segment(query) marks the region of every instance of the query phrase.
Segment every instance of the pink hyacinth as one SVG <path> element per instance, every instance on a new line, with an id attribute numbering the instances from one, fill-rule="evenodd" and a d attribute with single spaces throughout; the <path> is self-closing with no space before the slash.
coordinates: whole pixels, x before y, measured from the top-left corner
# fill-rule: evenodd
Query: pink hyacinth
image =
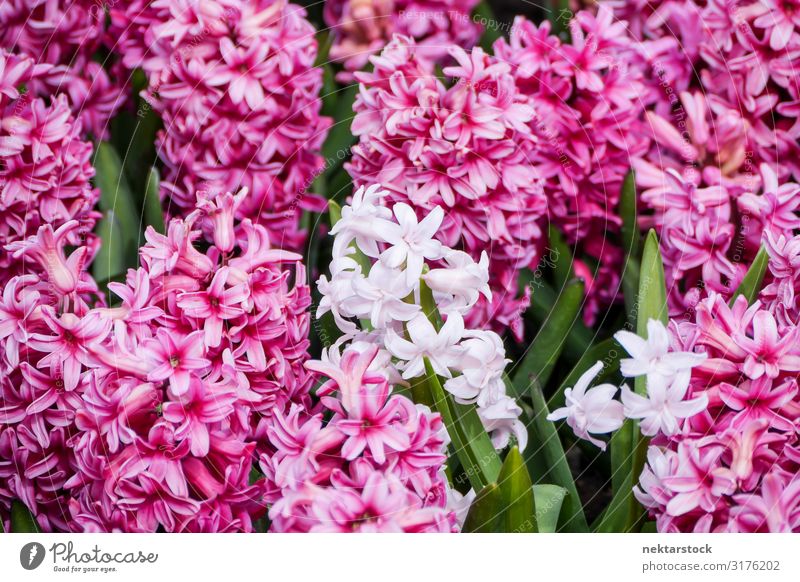
<path id="1" fill-rule="evenodd" d="M 645 211 L 643 227 L 655 226 L 659 231 L 669 281 L 671 314 L 689 313 L 711 291 L 728 295 L 734 290 L 764 240 L 761 233 L 790 237 L 799 224 L 796 213 L 800 173 L 798 131 L 800 89 L 795 72 L 800 62 L 800 29 L 793 11 L 794 3 L 748 0 L 733 5 L 725 0 L 674 0 L 654 2 L 607 2 L 616 16 L 628 20 L 636 42 L 628 65 L 639 70 L 648 89 L 644 98 L 648 110 L 641 130 L 653 137 L 652 147 L 634 162 Z"/>
<path id="2" fill-rule="evenodd" d="M 796 213 L 800 206 L 800 185 L 780 182 L 774 167 L 764 162 L 757 169 L 748 157 L 753 145 L 748 124 L 739 113 L 718 97 L 686 92 L 681 94 L 679 116 L 669 119 L 653 112 L 647 113 L 646 124 L 654 138 L 651 153 L 634 161 L 637 183 L 641 189 L 641 201 L 654 213 L 641 218 L 642 227 L 656 227 L 659 232 L 670 294 L 670 313 L 675 315 L 690 311 L 710 291 L 730 295 L 740 282 L 767 233 L 774 238 L 791 234 L 800 224 Z M 682 133 L 677 128 L 684 125 L 689 128 Z"/>
<path id="3" fill-rule="evenodd" d="M 144 109 L 152 108 L 161 116 L 164 126 L 157 139 L 157 150 L 165 167 L 162 193 L 168 214 L 185 215 L 193 210 L 198 198 L 214 198 L 218 195 L 248 187 L 249 193 L 235 204 L 235 217 L 267 225 L 273 245 L 300 251 L 306 234 L 299 228 L 302 211 L 321 208 L 321 199 L 308 191 L 324 163 L 318 153 L 331 121 L 319 115 L 322 70 L 313 66 L 317 51 L 314 29 L 305 18 L 305 10 L 284 0 L 215 0 L 201 3 L 157 0 L 115 4 L 110 8 L 111 32 L 120 39 L 117 47 L 126 67 L 144 69 L 148 79 Z M 221 198 L 223 208 L 230 204 Z"/>
<path id="4" fill-rule="evenodd" d="M 108 73 L 101 64 L 92 59 L 105 40 L 105 5 L 94 0 L 10 0 L 0 5 L 0 39 L 2 46 L 13 52 L 35 56 L 39 63 L 52 65 L 45 74 L 32 80 L 29 89 L 37 96 L 48 97 L 59 93 L 65 95 L 72 113 L 80 120 L 83 130 L 97 139 L 108 138 L 109 123 L 126 100 L 124 82 L 119 82 Z"/>
<path id="5" fill-rule="evenodd" d="M 314 361 L 307 364 L 308 368 L 330 378 L 319 390 L 322 407 L 314 415 L 295 406 L 286 416 L 280 416 L 268 433 L 276 452 L 270 457 L 262 457 L 261 466 L 272 485 L 275 502 L 270 511 L 273 532 L 446 532 L 455 530 L 455 515 L 446 509 L 446 479 L 443 471 L 447 438 L 440 416 L 400 395 L 392 395 L 390 386 L 383 373 L 369 370 L 378 351 L 376 346 L 348 347 L 338 363 Z M 323 421 L 323 413 L 333 414 L 327 422 Z"/>
<path id="6" fill-rule="evenodd" d="M 468 49 L 477 42 L 482 28 L 478 19 L 471 15 L 479 0 L 326 0 L 324 10 L 325 22 L 331 29 L 334 39 L 329 53 L 331 60 L 344 63 L 345 72 L 340 77 L 347 80 L 352 79 L 352 72 L 362 70 L 368 62 L 370 56 L 380 52 L 396 33 L 416 40 L 418 58 L 429 64 L 446 61 L 448 57 L 448 47 L 453 45 Z"/>
<path id="7" fill-rule="evenodd" d="M 571 41 L 566 43 L 551 33 L 549 21 L 537 26 L 521 17 L 516 18 L 508 40 L 500 39 L 493 45 L 497 60 L 509 64 L 518 92 L 535 112 L 528 124 L 537 145 L 529 162 L 536 167 L 548 205 L 548 217 L 576 249 L 575 273 L 586 280 L 588 298 L 583 320 L 591 324 L 601 309 L 618 299 L 624 253 L 614 241 L 620 228 L 619 202 L 623 179 L 631 165 L 631 160 L 646 151 L 649 139 L 637 130 L 645 89 L 642 74 L 627 62 L 636 55 L 635 42 L 628 34 L 625 22 L 616 21 L 606 7 L 601 6 L 596 15 L 581 10 L 569 24 Z M 586 265 L 593 262 L 597 264 L 594 269 Z"/>
<path id="8" fill-rule="evenodd" d="M 0 447 L 13 463 L 0 465 L 0 510 L 6 518 L 11 499 L 20 499 L 31 509 L 43 530 L 53 531 L 252 531 L 253 521 L 265 512 L 265 480 L 250 481 L 254 462 L 275 453 L 266 436 L 276 418 L 292 407 L 308 405 L 311 376 L 302 365 L 307 357 L 310 297 L 299 255 L 270 249 L 266 228 L 246 221 L 234 225 L 233 248 L 200 250 L 193 245 L 214 215 L 203 210 L 224 205 L 225 194 L 194 212 L 188 220 L 172 220 L 167 236 L 149 229 L 139 269 L 129 271 L 126 282 L 110 285 L 122 302 L 109 308 L 97 299 L 97 289 L 83 271 L 85 262 L 64 260 L 60 235 L 44 225 L 37 236 L 10 246 L 31 257 L 28 274 L 9 280 L 0 305 L 0 343 L 3 359 Z M 223 318 L 199 314 L 201 297 L 207 307 Z M 85 256 L 88 249 L 79 246 L 71 256 Z M 70 223 L 58 230 L 69 233 Z"/>
<path id="9" fill-rule="evenodd" d="M 696 317 L 689 321 L 671 323 L 672 342 L 677 349 L 705 353 L 707 358 L 692 370 L 688 396 L 708 398 L 708 407 L 687 419 L 680 432 L 670 435 L 660 433 L 653 439 L 648 456 L 648 463 L 635 492 L 638 499 L 656 519 L 659 531 L 687 531 L 706 532 L 729 531 L 755 532 L 762 531 L 781 532 L 800 531 L 800 479 L 800 442 L 796 428 L 800 417 L 800 398 L 797 381 L 800 364 L 800 349 L 796 340 L 800 328 L 794 323 L 776 321 L 774 314 L 757 301 L 751 307 L 741 295 L 730 308 L 722 296 L 713 293 L 697 305 Z"/>
<path id="10" fill-rule="evenodd" d="M 14 276 L 38 269 L 40 264 L 50 271 L 51 280 L 64 294 L 76 290 L 83 263 L 95 253 L 96 241 L 92 232 L 98 215 L 93 209 L 99 195 L 89 182 L 95 173 L 90 163 L 92 144 L 81 140 L 81 124 L 73 119 L 64 95 L 54 97 L 47 102 L 21 90 L 50 69 L 48 65 L 35 65 L 31 58 L 0 51 L 0 236 L 0 284 L 5 285 Z M 66 245 L 82 247 L 66 257 L 63 250 Z"/>
<path id="11" fill-rule="evenodd" d="M 517 297 L 517 270 L 537 263 L 542 239 L 541 222 L 547 206 L 532 159 L 535 142 L 529 125 L 535 110 L 517 88 L 509 66 L 476 48 L 471 54 L 453 46 L 450 51 L 454 64 L 443 71 L 454 81 L 447 86 L 417 59 L 419 48 L 411 38 L 396 36 L 378 57 L 372 57 L 373 72 L 355 74 L 362 87 L 354 107 L 356 114 L 351 130 L 361 139 L 353 149 L 353 159 L 346 167 L 357 185 L 381 184 L 391 192 L 391 202 L 406 202 L 422 217 L 437 205 L 445 209 L 445 217 L 437 236 L 447 246 L 462 247 L 478 261 L 483 250 L 490 254 L 493 302 L 482 299 L 470 314 L 471 325 L 487 322 L 501 328 L 510 326 L 520 335 L 519 315 L 528 305 L 528 296 Z"/>

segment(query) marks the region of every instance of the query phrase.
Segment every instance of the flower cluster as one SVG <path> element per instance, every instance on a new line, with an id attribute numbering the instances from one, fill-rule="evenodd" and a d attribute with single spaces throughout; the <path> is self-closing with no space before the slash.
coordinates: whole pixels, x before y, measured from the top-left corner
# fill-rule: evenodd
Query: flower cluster
<path id="1" fill-rule="evenodd" d="M 95 170 L 91 165 L 92 144 L 81 139 L 81 125 L 72 116 L 67 98 L 62 94 L 47 100 L 34 97 L 22 87 L 29 87 L 53 69 L 48 65 L 35 65 L 32 59 L 0 50 L 0 242 L 0 286 L 4 287 L 13 276 L 27 273 L 32 267 L 24 257 L 14 256 L 7 246 L 29 236 L 43 226 L 49 225 L 49 234 L 68 223 L 76 222 L 79 227 L 62 230 L 63 244 L 85 247 L 76 266 L 93 254 L 97 245 L 92 233 L 97 216 L 93 209 L 99 195 L 90 182 Z M 62 265 L 52 263 L 51 269 L 59 269 Z"/>
<path id="2" fill-rule="evenodd" d="M 370 58 L 375 68 L 369 73 L 356 73 L 362 88 L 354 106 L 356 113 L 351 130 L 361 138 L 347 167 L 356 185 L 382 184 L 390 193 L 389 201 L 407 203 L 421 217 L 439 205 L 447 210 L 437 238 L 448 247 L 461 247 L 477 261 L 484 250 L 489 253 L 494 302 L 483 297 L 467 318 L 474 327 L 492 324 L 499 329 L 509 326 L 521 337 L 519 315 L 528 305 L 528 297 L 517 298 L 517 270 L 537 264 L 542 240 L 541 221 L 548 208 L 533 163 L 534 138 L 529 125 L 535 110 L 518 90 L 509 65 L 476 48 L 469 54 L 457 47 L 450 48 L 457 65 L 443 69 L 454 82 L 448 87 L 417 57 L 418 48 L 411 38 L 396 36 L 378 57 Z"/>
<path id="3" fill-rule="evenodd" d="M 711 291 L 729 296 L 738 284 L 762 242 L 762 231 L 789 237 L 800 224 L 796 215 L 799 186 L 790 181 L 800 179 L 798 124 L 800 89 L 794 70 L 800 63 L 800 23 L 793 15 L 793 4 L 759 0 L 741 2 L 680 0 L 665 2 L 610 2 L 618 16 L 628 19 L 639 41 L 636 45 L 639 56 L 630 58 L 630 67 L 642 70 L 642 77 L 649 80 L 645 100 L 648 106 L 642 132 L 652 135 L 652 148 L 633 162 L 645 209 L 653 210 L 643 221 L 644 227 L 655 226 L 660 232 L 670 291 L 670 314 L 691 313 L 699 301 Z"/>
<path id="4" fill-rule="evenodd" d="M 537 144 L 528 163 L 536 168 L 548 205 L 548 217 L 576 249 L 575 272 L 586 281 L 587 302 L 584 311 L 584 320 L 592 324 L 600 309 L 617 300 L 624 253 L 618 242 L 621 221 L 618 208 L 623 179 L 630 168 L 631 159 L 646 153 L 649 143 L 648 137 L 638 129 L 645 87 L 640 70 L 627 63 L 636 53 L 634 40 L 627 34 L 625 22 L 614 21 L 611 11 L 601 5 L 596 16 L 586 11 L 579 12 L 569 25 L 571 39 L 568 43 L 551 33 L 549 21 L 538 26 L 519 16 L 515 21 L 508 41 L 502 38 L 493 45 L 496 58 L 509 66 L 517 92 L 533 112 L 533 117 L 525 120 Z M 532 247 L 537 241 L 528 239 L 525 244 Z"/>
<path id="5" fill-rule="evenodd" d="M 648 365 L 648 391 L 652 374 L 665 366 L 680 369 L 671 385 L 692 398 L 682 402 L 662 400 L 659 417 L 653 407 L 645 408 L 637 396 L 630 404 L 638 418 L 643 416 L 642 431 L 653 436 L 648 453 L 648 462 L 634 494 L 656 519 L 659 531 L 733 532 L 791 532 L 800 529 L 800 443 L 796 426 L 800 417 L 797 377 L 800 367 L 799 329 L 794 324 L 782 324 L 757 301 L 751 307 L 741 295 L 730 308 L 721 295 L 713 294 L 699 303 L 695 320 L 670 324 L 670 352 L 643 349 L 643 340 L 631 338 L 628 342 L 637 354 L 635 372 L 642 373 Z M 672 417 L 685 418 L 677 426 Z"/>
<path id="6" fill-rule="evenodd" d="M 330 278 L 320 276 L 318 287 L 323 297 L 317 312 L 318 317 L 330 311 L 343 336 L 336 346 L 350 342 L 376 345 L 393 370 L 386 375 L 396 383 L 426 376 L 425 360 L 429 361 L 436 374 L 446 379 L 443 387 L 461 403 L 477 405 L 478 414 L 498 449 L 506 447 L 512 434 L 523 449 L 528 436 L 520 419 L 521 409 L 506 392 L 503 374 L 507 362 L 502 341 L 495 332 L 465 328 L 464 317 L 482 295 L 490 299 L 488 258 L 485 253 L 478 264 L 466 253 L 446 247 L 434 237 L 444 218 L 444 210 L 436 205 L 420 222 L 412 208 L 401 202 L 388 206 L 383 204 L 391 195 L 377 185 L 358 189 L 330 233 L 335 236 Z M 422 308 L 425 293 L 431 293 L 430 306 Z M 434 307 L 445 320 L 440 326 L 433 313 Z"/>
<path id="7" fill-rule="evenodd" d="M 268 227 L 273 244 L 292 250 L 300 250 L 306 234 L 299 227 L 303 209 L 320 209 L 320 200 L 307 191 L 324 164 L 318 153 L 331 122 L 319 115 L 321 102 L 318 96 L 322 81 L 321 69 L 313 67 L 317 51 L 314 29 L 306 19 L 304 10 L 283 0 L 183 2 L 139 0 L 112 6 L 110 11 L 112 26 L 124 64 L 130 68 L 141 67 L 148 76 L 148 87 L 142 97 L 161 116 L 164 126 L 157 139 L 157 149 L 165 167 L 162 197 L 168 198 L 168 213 L 185 214 L 193 210 L 198 191 L 210 196 L 247 187 L 250 193 L 237 208 L 237 219 L 247 218 Z"/>
<path id="8" fill-rule="evenodd" d="M 277 412 L 275 422 L 267 433 L 276 451 L 271 457 L 262 457 L 261 468 L 274 485 L 275 502 L 270 509 L 271 529 L 278 532 L 448 532 L 456 530 L 456 516 L 447 506 L 447 483 L 444 471 L 448 438 L 439 415 L 401 395 L 393 394 L 384 367 L 386 363 L 376 344 L 350 344 L 340 355 L 334 348 L 327 352 L 322 361 L 307 362 L 307 367 L 329 378 L 317 391 L 322 406 L 314 415 L 295 405 L 285 416 Z"/>
<path id="9" fill-rule="evenodd" d="M 598 362 L 582 375 L 574 387 L 565 390 L 566 406 L 555 410 L 548 417 L 549 421 L 565 419 L 578 437 L 585 439 L 605 450 L 606 443 L 590 435 L 614 432 L 621 427 L 625 418 L 638 419 L 642 434 L 649 436 L 660 434 L 670 437 L 680 432 L 684 420 L 706 410 L 708 399 L 704 394 L 694 398 L 688 398 L 692 368 L 704 362 L 705 354 L 678 350 L 670 346 L 670 338 L 666 327 L 659 321 L 649 320 L 647 327 L 648 337 L 644 339 L 629 331 L 618 331 L 614 337 L 632 358 L 621 360 L 621 373 L 626 378 L 646 377 L 646 395 L 631 391 L 625 384 L 621 388 L 621 402 L 614 399 L 618 389 L 614 385 L 604 384 L 589 388 L 590 384 L 603 368 L 603 362 Z"/>
<path id="10" fill-rule="evenodd" d="M 351 80 L 353 71 L 362 70 L 368 62 L 370 56 L 381 51 L 396 33 L 414 39 L 419 47 L 418 58 L 428 64 L 445 61 L 448 56 L 448 48 L 453 45 L 470 49 L 478 40 L 481 28 L 471 14 L 479 0 L 326 0 L 324 10 L 324 18 L 334 37 L 332 46 L 329 53 L 331 60 L 343 63 L 345 70 L 339 77 L 344 80 Z"/>
<path id="11" fill-rule="evenodd" d="M 90 307 L 84 298 L 98 290 L 83 270 L 87 249 L 81 246 L 66 258 L 65 247 L 78 224 L 72 220 L 54 232 L 49 224 L 41 227 L 36 235 L 8 246 L 13 253 L 29 258 L 36 268 L 6 284 L 0 310 L 0 342 L 3 352 L 0 489 L 3 506 L 18 497 L 33 511 L 43 529 L 90 531 L 211 531 L 252 530 L 252 519 L 263 512 L 264 479 L 250 483 L 256 456 L 272 453 L 267 434 L 276 414 L 307 403 L 311 376 L 302 365 L 307 357 L 310 295 L 299 255 L 271 247 L 266 229 L 247 220 L 235 224 L 233 195 L 228 193 L 208 202 L 184 220 L 173 219 L 165 236 L 148 227 L 139 269 L 129 271 L 126 282 L 108 284 L 122 302 L 116 307 Z M 195 245 L 203 230 L 214 230 L 213 244 L 203 253 Z"/>
<path id="12" fill-rule="evenodd" d="M 800 236 L 789 236 L 783 235 L 776 237 L 768 232 L 765 238 L 766 248 L 769 255 L 768 268 L 773 281 L 762 290 L 760 297 L 769 311 L 775 315 L 777 321 L 783 325 L 795 325 L 800 324 Z"/>
<path id="13" fill-rule="evenodd" d="M 106 40 L 104 4 L 95 0 L 11 0 L 0 6 L 0 44 L 12 52 L 35 56 L 39 63 L 52 65 L 44 74 L 33 79 L 27 88 L 34 94 L 45 98 L 58 93 L 63 94 L 73 115 L 81 121 L 83 130 L 100 140 L 108 136 L 109 122 L 125 101 L 125 87 L 114 79 L 93 56 Z"/>

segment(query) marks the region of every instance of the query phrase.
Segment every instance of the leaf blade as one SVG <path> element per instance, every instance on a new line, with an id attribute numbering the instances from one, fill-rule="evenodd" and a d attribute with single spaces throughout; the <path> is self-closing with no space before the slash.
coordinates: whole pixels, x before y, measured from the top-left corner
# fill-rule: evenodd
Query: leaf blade
<path id="1" fill-rule="evenodd" d="M 25 504 L 18 500 L 13 500 L 11 511 L 11 533 L 40 533 L 38 525 L 32 514 Z"/>
<path id="2" fill-rule="evenodd" d="M 501 531 L 508 533 L 529 533 L 537 531 L 534 493 L 530 475 L 518 448 L 514 446 L 509 450 L 501 468 L 498 478 L 498 484 L 504 505 L 500 521 Z"/>
<path id="3" fill-rule="evenodd" d="M 516 397 L 526 393 L 530 384 L 533 380 L 542 385 L 546 384 L 565 345 L 567 335 L 569 330 L 579 318 L 580 309 L 583 303 L 584 295 L 584 284 L 582 280 L 576 279 L 566 285 L 563 291 L 558 298 L 547 320 L 531 344 L 526 354 L 513 377 L 513 385 Z"/>
<path id="4" fill-rule="evenodd" d="M 748 304 L 752 304 L 757 298 L 762 286 L 764 277 L 768 268 L 769 256 L 766 248 L 762 245 L 759 250 L 751 265 L 740 284 L 734 292 L 729 302 L 729 306 L 733 307 L 738 296 L 743 295 L 747 298 Z"/>

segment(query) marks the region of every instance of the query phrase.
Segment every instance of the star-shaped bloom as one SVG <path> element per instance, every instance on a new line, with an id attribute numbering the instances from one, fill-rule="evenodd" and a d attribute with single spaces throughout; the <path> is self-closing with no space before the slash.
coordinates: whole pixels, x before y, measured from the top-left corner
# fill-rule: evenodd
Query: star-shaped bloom
<path id="1" fill-rule="evenodd" d="M 434 269 L 422 276 L 427 285 L 435 292 L 451 295 L 453 298 L 448 307 L 458 309 L 463 312 L 472 307 L 478 300 L 480 294 L 484 295 L 489 302 L 493 298 L 489 285 L 489 259 L 487 253 L 483 251 L 479 262 L 475 262 L 470 255 L 461 251 L 451 251 L 444 257 L 447 267 Z"/>
<path id="2" fill-rule="evenodd" d="M 631 357 L 622 360 L 620 366 L 623 376 L 628 377 L 648 376 L 659 375 L 669 379 L 678 374 L 688 375 L 692 367 L 697 366 L 705 360 L 706 354 L 698 353 L 670 351 L 670 345 L 669 334 L 665 326 L 658 320 L 650 319 L 647 324 L 648 336 L 646 340 L 634 333 L 626 331 L 620 331 L 613 335 Z"/>
<path id="3" fill-rule="evenodd" d="M 402 377 L 406 379 L 417 377 L 425 374 L 424 358 L 428 358 L 434 370 L 437 374 L 448 378 L 452 375 L 449 368 L 458 361 L 462 350 L 458 344 L 464 334 L 464 324 L 462 316 L 458 313 L 453 312 L 438 332 L 423 312 L 407 323 L 406 327 L 410 341 L 402 337 L 389 327 L 385 340 L 386 347 L 395 357 L 406 361 Z"/>
<path id="4" fill-rule="evenodd" d="M 407 284 L 412 285 L 421 277 L 425 259 L 437 260 L 443 257 L 443 247 L 441 243 L 433 238 L 440 226 L 444 217 L 444 211 L 437 205 L 422 221 L 418 221 L 416 214 L 410 206 L 404 203 L 394 204 L 393 210 L 397 223 L 389 226 L 384 234 L 385 241 L 391 246 L 381 254 L 381 260 L 388 266 L 392 268 L 400 268 L 405 262 L 405 278 Z"/>
<path id="5" fill-rule="evenodd" d="M 404 300 L 414 289 L 408 284 L 400 271 L 388 267 L 378 261 L 372 267 L 368 276 L 353 278 L 352 287 L 355 295 L 347 299 L 345 303 L 354 313 L 359 313 L 368 316 L 373 327 L 377 329 L 384 328 L 393 321 L 407 321 L 413 318 L 419 311 L 419 306 Z"/>
<path id="6" fill-rule="evenodd" d="M 633 392 L 626 386 L 622 386 L 622 398 L 625 414 L 628 418 L 640 419 L 640 426 L 642 433 L 647 436 L 653 436 L 659 433 L 669 436 L 677 434 L 680 430 L 679 419 L 684 419 L 704 411 L 709 403 L 706 394 L 685 401 L 690 379 L 687 375 L 678 375 L 671 380 L 659 375 L 650 375 L 647 381 L 647 397 Z"/>
<path id="7" fill-rule="evenodd" d="M 605 451 L 606 445 L 603 441 L 592 437 L 590 433 L 601 434 L 613 432 L 622 426 L 624 419 L 623 404 L 613 399 L 618 388 L 610 384 L 602 384 L 589 389 L 590 384 L 603 368 L 603 362 L 598 362 L 582 375 L 573 387 L 565 390 L 566 406 L 557 409 L 548 415 L 547 419 L 553 421 L 565 419 L 578 437 L 589 441 Z"/>

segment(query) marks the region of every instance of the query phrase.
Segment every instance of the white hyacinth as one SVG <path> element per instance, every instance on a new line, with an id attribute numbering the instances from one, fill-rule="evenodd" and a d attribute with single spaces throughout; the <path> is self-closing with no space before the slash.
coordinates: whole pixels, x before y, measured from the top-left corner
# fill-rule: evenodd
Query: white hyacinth
<path id="1" fill-rule="evenodd" d="M 322 297 L 317 310 L 318 318 L 330 310 L 337 326 L 345 335 L 323 355 L 323 359 L 336 360 L 345 343 L 366 342 L 379 345 L 382 351 L 381 365 L 386 376 L 398 384 L 425 375 L 424 358 L 428 359 L 436 373 L 446 379 L 444 386 L 461 404 L 476 404 L 478 414 L 497 449 L 505 447 L 513 434 L 522 449 L 527 441 L 527 433 L 520 419 L 521 408 L 507 395 L 503 375 L 507 361 L 501 337 L 490 331 L 465 329 L 463 317 L 483 294 L 489 300 L 489 258 L 484 252 L 478 263 L 468 254 L 444 246 L 434 237 L 444 219 L 444 211 L 436 206 L 420 221 L 412 208 L 400 202 L 388 208 L 382 204 L 388 193 L 376 186 L 356 190 L 350 205 L 342 208 L 341 218 L 331 230 L 334 240 L 330 276 L 320 276 L 317 285 Z M 429 287 L 444 323 L 438 331 L 421 308 L 421 281 Z M 369 259 L 370 267 L 354 259 L 357 251 Z"/>

